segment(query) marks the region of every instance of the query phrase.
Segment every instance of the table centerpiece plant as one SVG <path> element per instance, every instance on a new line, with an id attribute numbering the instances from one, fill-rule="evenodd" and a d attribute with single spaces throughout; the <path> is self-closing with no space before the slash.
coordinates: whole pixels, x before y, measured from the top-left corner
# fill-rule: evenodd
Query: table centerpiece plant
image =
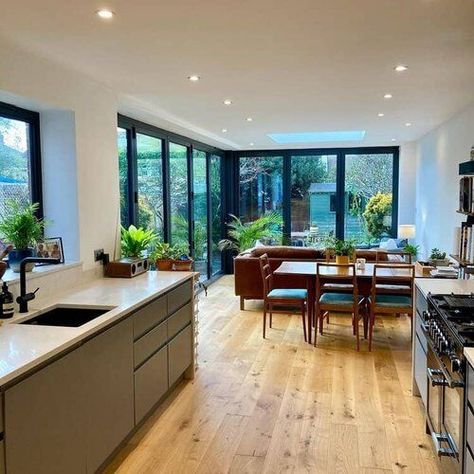
<path id="1" fill-rule="evenodd" d="M 348 264 L 353 257 L 355 253 L 355 242 L 351 239 L 346 240 L 340 239 L 333 237 L 329 237 L 326 242 L 326 251 L 331 255 L 335 255 L 336 263 L 339 264 Z"/>

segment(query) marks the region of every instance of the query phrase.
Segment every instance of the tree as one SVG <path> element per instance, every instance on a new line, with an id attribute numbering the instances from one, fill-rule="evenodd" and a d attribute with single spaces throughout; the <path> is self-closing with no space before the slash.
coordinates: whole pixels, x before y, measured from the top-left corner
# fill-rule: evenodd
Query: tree
<path id="1" fill-rule="evenodd" d="M 392 203 L 392 197 L 391 193 L 377 193 L 376 195 L 371 197 L 368 202 L 363 215 L 367 225 L 367 229 L 369 233 L 373 238 L 378 239 L 382 236 L 382 234 L 390 231 L 390 226 L 386 225 L 385 220 L 386 217 L 391 215 Z"/>

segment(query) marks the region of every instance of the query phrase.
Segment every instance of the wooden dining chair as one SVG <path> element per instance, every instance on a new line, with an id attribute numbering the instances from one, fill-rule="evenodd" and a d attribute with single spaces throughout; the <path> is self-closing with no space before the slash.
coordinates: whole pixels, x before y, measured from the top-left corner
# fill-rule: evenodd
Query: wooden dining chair
<path id="1" fill-rule="evenodd" d="M 317 263 L 317 269 L 316 292 L 316 317 L 315 326 L 314 345 L 316 347 L 318 327 L 320 334 L 323 334 L 323 329 L 324 319 L 328 316 L 329 312 L 334 313 L 348 313 L 352 314 L 352 321 L 353 333 L 356 337 L 356 346 L 358 351 L 360 347 L 359 338 L 359 322 L 361 318 L 365 316 L 364 305 L 364 298 L 358 294 L 357 278 L 354 264 Z"/>
<path id="2" fill-rule="evenodd" d="M 306 313 L 308 306 L 308 293 L 306 289 L 289 289 L 273 288 L 274 282 L 274 278 L 272 270 L 270 266 L 267 254 L 263 254 L 259 259 L 263 283 L 263 298 L 264 302 L 263 315 L 263 339 L 266 335 L 266 323 L 267 311 L 269 314 L 269 326 L 272 327 L 272 317 L 273 313 L 293 314 L 299 312 L 301 313 L 303 328 L 304 340 L 307 341 L 306 318 Z"/>
<path id="3" fill-rule="evenodd" d="M 372 282 L 372 288 L 368 303 L 369 307 L 369 350 L 371 352 L 373 336 L 373 330 L 376 315 L 381 314 L 406 314 L 410 317 L 411 329 L 411 334 L 413 329 L 413 305 L 414 285 L 415 269 L 413 265 L 407 264 L 375 264 Z M 387 270 L 391 270 L 392 275 L 387 275 Z"/>

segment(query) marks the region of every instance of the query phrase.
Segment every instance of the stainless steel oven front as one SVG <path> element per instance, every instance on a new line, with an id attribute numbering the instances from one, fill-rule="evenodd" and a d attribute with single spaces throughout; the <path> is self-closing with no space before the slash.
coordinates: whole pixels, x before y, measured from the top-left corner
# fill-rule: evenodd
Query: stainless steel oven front
<path id="1" fill-rule="evenodd" d="M 464 387 L 453 379 L 429 343 L 427 362 L 428 391 L 427 398 L 427 428 L 431 435 L 443 469 L 443 473 L 460 473 L 462 469 L 462 462 L 463 422 Z"/>

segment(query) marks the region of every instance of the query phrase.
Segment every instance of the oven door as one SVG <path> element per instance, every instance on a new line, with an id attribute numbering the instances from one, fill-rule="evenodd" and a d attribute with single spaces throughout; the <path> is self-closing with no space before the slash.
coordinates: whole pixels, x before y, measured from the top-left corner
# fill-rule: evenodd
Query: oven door
<path id="1" fill-rule="evenodd" d="M 454 470 L 451 472 L 456 472 L 460 469 L 459 464 L 462 459 L 464 415 L 464 387 L 454 386 L 448 379 L 448 383 L 443 390 L 443 403 L 442 426 L 442 432 L 446 434 L 449 447 L 451 451 L 449 456 L 451 459 Z"/>
<path id="2" fill-rule="evenodd" d="M 442 421 L 442 411 L 443 389 L 447 382 L 443 374 L 440 363 L 429 345 L 428 349 L 427 360 L 427 404 L 426 408 L 427 422 L 430 432 L 432 435 L 441 433 Z"/>

